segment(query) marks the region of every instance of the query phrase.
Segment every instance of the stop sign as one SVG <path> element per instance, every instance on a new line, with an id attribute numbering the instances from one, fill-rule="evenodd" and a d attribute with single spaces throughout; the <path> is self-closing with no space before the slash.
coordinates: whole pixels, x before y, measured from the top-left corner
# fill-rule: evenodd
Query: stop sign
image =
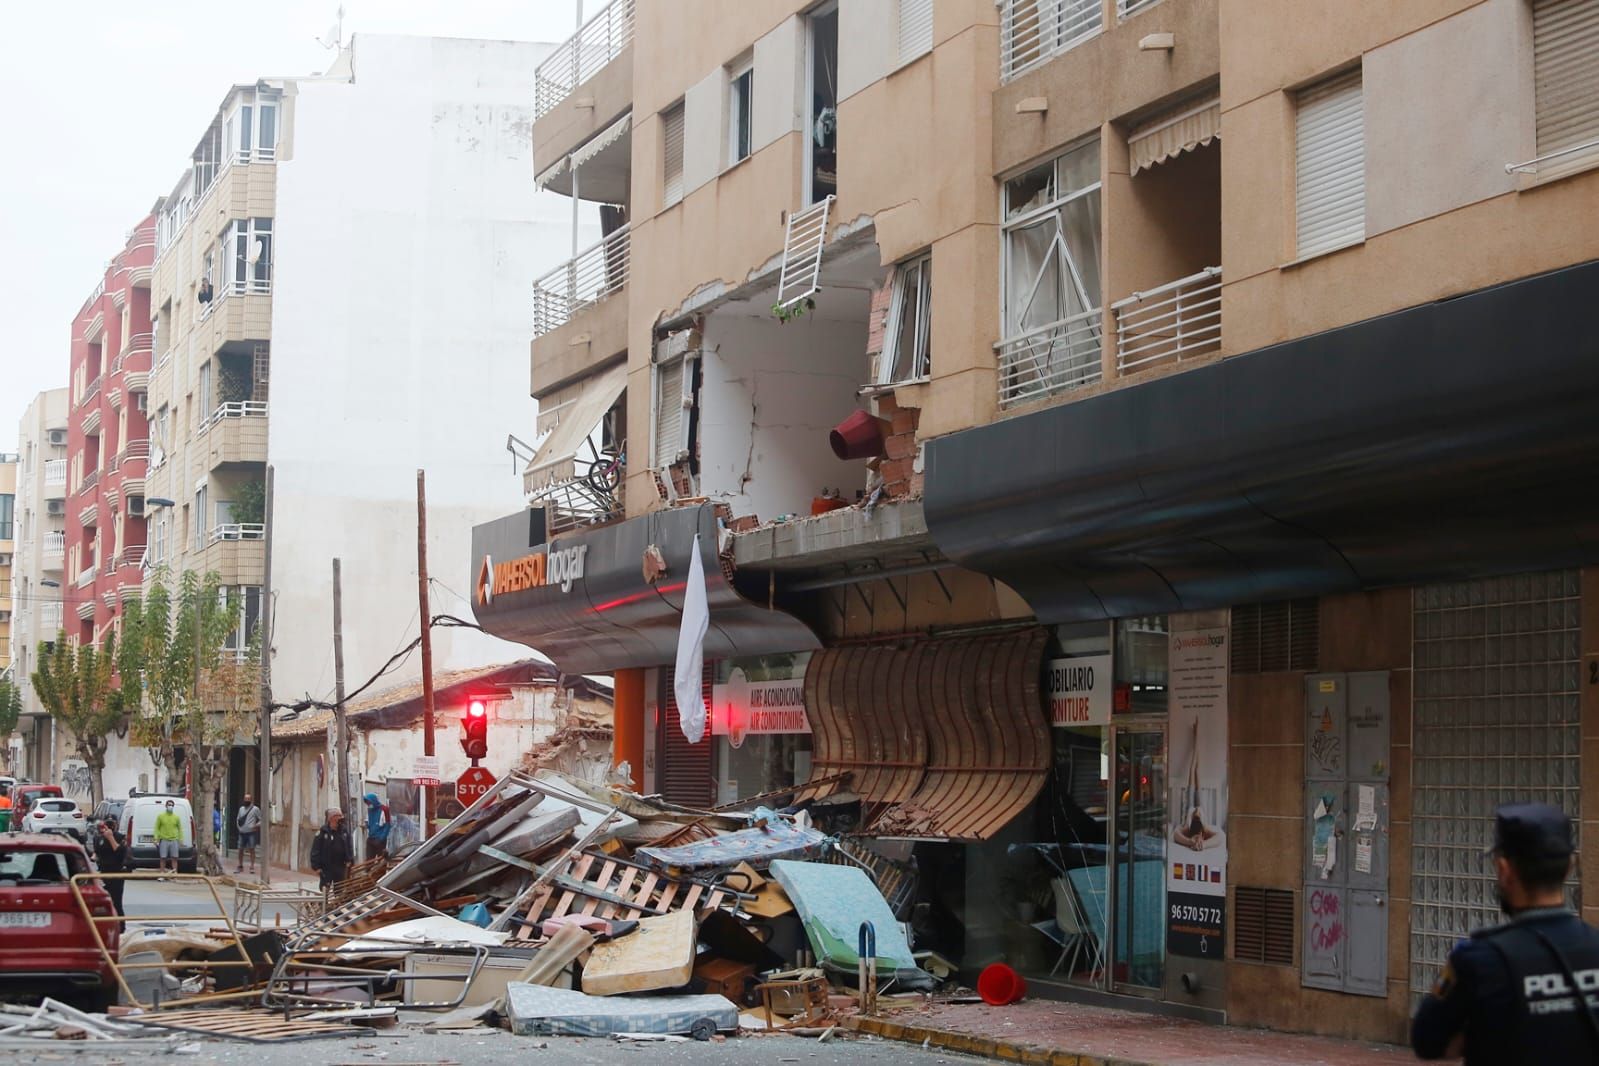
<path id="1" fill-rule="evenodd" d="M 498 780 L 488 769 L 481 767 L 471 767 L 464 771 L 456 781 L 456 797 L 463 806 L 469 806 L 484 795 Z"/>

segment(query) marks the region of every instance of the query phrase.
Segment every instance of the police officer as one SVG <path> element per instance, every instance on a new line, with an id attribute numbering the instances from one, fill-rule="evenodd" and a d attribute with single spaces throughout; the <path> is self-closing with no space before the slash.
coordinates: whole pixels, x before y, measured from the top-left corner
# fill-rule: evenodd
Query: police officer
<path id="1" fill-rule="evenodd" d="M 1561 810 L 1545 804 L 1506 805 L 1496 810 L 1494 844 L 1489 853 L 1496 875 L 1501 909 L 1511 918 L 1507 923 L 1478 931 L 1456 945 L 1432 992 L 1423 999 L 1412 1025 L 1412 1045 L 1419 1058 L 1434 1059 L 1464 1053 L 1467 1066 L 1599 1062 L 1599 933 L 1564 906 L 1563 883 L 1570 869 L 1573 849 L 1571 822 Z"/>

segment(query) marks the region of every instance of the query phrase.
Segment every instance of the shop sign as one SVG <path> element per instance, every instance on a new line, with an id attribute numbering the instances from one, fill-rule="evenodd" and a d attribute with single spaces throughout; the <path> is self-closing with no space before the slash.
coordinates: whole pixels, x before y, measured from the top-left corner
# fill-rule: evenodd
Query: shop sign
<path id="1" fill-rule="evenodd" d="M 547 586 L 558 586 L 564 594 L 569 592 L 574 582 L 584 577 L 587 545 L 578 545 L 571 548 L 537 552 L 497 564 L 491 556 L 485 554 L 475 584 L 475 597 L 480 606 L 490 605 L 496 596 Z"/>
<path id="2" fill-rule="evenodd" d="M 711 734 L 726 736 L 734 748 L 740 747 L 745 737 L 754 734 L 809 734 L 811 729 L 804 703 L 804 673 L 811 654 L 807 652 L 728 661 L 720 665 L 712 689 Z"/>
<path id="3" fill-rule="evenodd" d="M 1047 667 L 1047 687 L 1053 727 L 1065 727 L 1107 725 L 1111 718 L 1113 680 L 1111 655 L 1105 654 L 1049 660 Z"/>
<path id="4" fill-rule="evenodd" d="M 1170 636 L 1169 675 L 1170 695 L 1168 784 L 1169 839 L 1167 849 L 1167 945 L 1169 954 L 1221 960 L 1225 954 L 1224 920 L 1227 885 L 1227 811 L 1228 629 L 1222 627 L 1173 632 Z"/>

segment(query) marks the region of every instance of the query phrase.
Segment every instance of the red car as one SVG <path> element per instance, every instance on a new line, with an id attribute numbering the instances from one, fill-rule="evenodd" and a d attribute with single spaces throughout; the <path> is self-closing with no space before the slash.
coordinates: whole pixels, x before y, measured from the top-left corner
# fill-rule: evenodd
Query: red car
<path id="1" fill-rule="evenodd" d="M 10 986 L 3 991 L 31 996 L 54 994 L 46 985 L 66 986 L 97 1011 L 116 1002 L 119 985 L 75 899 L 69 880 L 72 875 L 92 873 L 87 853 L 81 845 L 60 835 L 31 833 L 0 833 L 0 981 Z M 109 916 L 115 913 L 110 896 L 98 881 L 79 882 L 84 900 L 93 916 Z M 118 922 L 97 923 L 108 948 L 115 954 L 119 939 Z"/>
<path id="2" fill-rule="evenodd" d="M 19 821 L 38 799 L 46 797 L 60 798 L 64 795 L 60 786 L 52 784 L 25 783 L 16 785 L 12 790 L 13 806 L 13 828 L 20 828 Z"/>

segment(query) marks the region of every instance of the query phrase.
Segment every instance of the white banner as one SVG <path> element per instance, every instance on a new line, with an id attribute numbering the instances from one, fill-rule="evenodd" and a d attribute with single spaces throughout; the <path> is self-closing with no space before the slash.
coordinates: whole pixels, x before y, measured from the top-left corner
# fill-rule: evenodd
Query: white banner
<path id="1" fill-rule="evenodd" d="M 1048 662 L 1047 688 L 1050 704 L 1052 725 L 1056 727 L 1091 726 L 1106 725 L 1111 720 L 1113 680 L 1112 655 L 1106 654 L 1055 659 Z"/>
<path id="2" fill-rule="evenodd" d="M 742 660 L 721 664 L 712 690 L 711 733 L 726 736 L 734 748 L 740 747 L 746 736 L 757 734 L 809 734 L 811 730 L 804 704 L 804 672 L 810 654 L 803 653 L 793 656 L 771 656 L 764 660 Z M 752 671 L 759 680 L 751 680 Z"/>
<path id="3" fill-rule="evenodd" d="M 1168 809 L 1170 831 L 1168 891 L 1226 897 L 1227 843 L 1225 829 L 1227 814 L 1228 630 L 1223 627 L 1173 632 L 1170 637 L 1169 676 L 1170 693 L 1168 782 L 1170 791 Z"/>

